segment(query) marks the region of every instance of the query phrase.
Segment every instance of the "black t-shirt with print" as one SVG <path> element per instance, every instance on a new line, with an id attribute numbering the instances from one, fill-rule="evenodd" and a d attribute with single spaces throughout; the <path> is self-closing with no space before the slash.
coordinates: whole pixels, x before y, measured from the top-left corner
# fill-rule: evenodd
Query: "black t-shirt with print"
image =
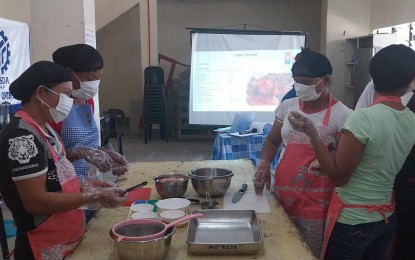
<path id="1" fill-rule="evenodd" d="M 0 191 L 7 206 L 12 211 L 13 217 L 17 227 L 16 249 L 23 250 L 31 252 L 30 248 L 25 248 L 28 246 L 26 232 L 34 229 L 46 221 L 51 215 L 33 215 L 26 211 L 24 207 L 16 187 L 15 182 L 37 177 L 46 174 L 45 190 L 52 192 L 61 192 L 62 190 L 56 171 L 56 167 L 52 156 L 46 143 L 34 129 L 19 117 L 15 117 L 3 130 L 0 135 Z"/>

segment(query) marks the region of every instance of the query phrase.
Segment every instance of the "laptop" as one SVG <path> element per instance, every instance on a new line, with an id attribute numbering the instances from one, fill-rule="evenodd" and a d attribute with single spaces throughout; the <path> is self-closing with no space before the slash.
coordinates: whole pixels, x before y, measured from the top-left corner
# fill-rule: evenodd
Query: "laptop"
<path id="1" fill-rule="evenodd" d="M 243 113 L 235 114 L 234 120 L 233 121 L 232 126 L 231 126 L 220 128 L 213 130 L 214 131 L 220 133 L 233 133 L 250 129 L 251 124 L 252 124 L 255 113 L 256 112 L 247 112 Z"/>
<path id="2" fill-rule="evenodd" d="M 235 114 L 235 116 L 232 124 L 230 128 L 229 133 L 233 133 L 241 131 L 248 130 L 250 127 L 254 119 L 255 113 L 254 111 L 250 112 L 247 112 Z"/>

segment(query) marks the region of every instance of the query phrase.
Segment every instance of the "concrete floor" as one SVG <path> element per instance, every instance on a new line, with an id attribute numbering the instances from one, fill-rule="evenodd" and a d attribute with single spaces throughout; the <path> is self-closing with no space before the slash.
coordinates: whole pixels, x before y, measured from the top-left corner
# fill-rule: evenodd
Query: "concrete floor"
<path id="1" fill-rule="evenodd" d="M 144 136 L 134 135 L 127 135 L 122 138 L 123 148 L 123 152 L 128 162 L 140 162 L 163 161 L 186 161 L 209 160 L 213 146 L 214 140 L 183 140 L 170 139 L 167 143 L 163 140 L 160 139 L 158 134 L 153 133 L 153 139 L 148 141 L 146 145 L 144 142 Z M 0 203 L 4 219 L 12 219 L 11 213 L 4 204 Z M 15 237 L 7 239 L 9 250 L 13 250 Z M 110 139 L 110 142 L 116 152 L 118 150 L 116 139 Z M 0 256 L 2 259 L 2 255 L 0 251 Z M 13 257 L 9 259 L 14 259 Z"/>
<path id="2" fill-rule="evenodd" d="M 146 145 L 144 142 L 144 137 L 136 135 L 128 135 L 122 138 L 123 148 L 123 152 L 128 162 L 140 162 L 163 161 L 185 161 L 208 160 L 210 159 L 211 151 L 213 147 L 214 140 L 182 140 L 170 139 L 167 143 L 159 138 L 157 134 L 153 134 L 153 139 L 148 141 Z M 118 151 L 117 143 L 115 139 L 109 139 L 115 151 Z"/>

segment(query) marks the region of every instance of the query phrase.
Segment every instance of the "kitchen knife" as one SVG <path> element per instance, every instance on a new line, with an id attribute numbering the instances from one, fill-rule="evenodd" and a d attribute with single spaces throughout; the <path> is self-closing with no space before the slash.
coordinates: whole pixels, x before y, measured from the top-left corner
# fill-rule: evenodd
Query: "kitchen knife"
<path id="1" fill-rule="evenodd" d="M 235 193 L 232 199 L 232 203 L 235 203 L 239 201 L 243 195 L 247 188 L 247 184 L 245 183 L 243 184 L 242 185 L 241 189 Z"/>
<path id="2" fill-rule="evenodd" d="M 135 189 L 145 187 L 143 186 L 147 185 L 147 182 L 145 181 L 141 183 L 126 189 L 121 195 L 122 196 L 123 196 L 127 193 Z"/>

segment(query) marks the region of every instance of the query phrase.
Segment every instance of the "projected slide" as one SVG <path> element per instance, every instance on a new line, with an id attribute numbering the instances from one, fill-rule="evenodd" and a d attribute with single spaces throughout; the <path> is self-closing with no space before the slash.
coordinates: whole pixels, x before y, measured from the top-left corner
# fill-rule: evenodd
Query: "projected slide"
<path id="1" fill-rule="evenodd" d="M 189 108 L 189 120 L 191 124 L 213 124 L 222 125 L 231 124 L 235 113 L 246 111 L 257 111 L 255 121 L 273 121 L 275 110 L 284 95 L 292 88 L 293 82 L 291 70 L 295 55 L 299 53 L 305 42 L 305 35 L 262 35 L 216 34 L 198 33 L 192 35 L 192 50 L 190 101 Z"/>

